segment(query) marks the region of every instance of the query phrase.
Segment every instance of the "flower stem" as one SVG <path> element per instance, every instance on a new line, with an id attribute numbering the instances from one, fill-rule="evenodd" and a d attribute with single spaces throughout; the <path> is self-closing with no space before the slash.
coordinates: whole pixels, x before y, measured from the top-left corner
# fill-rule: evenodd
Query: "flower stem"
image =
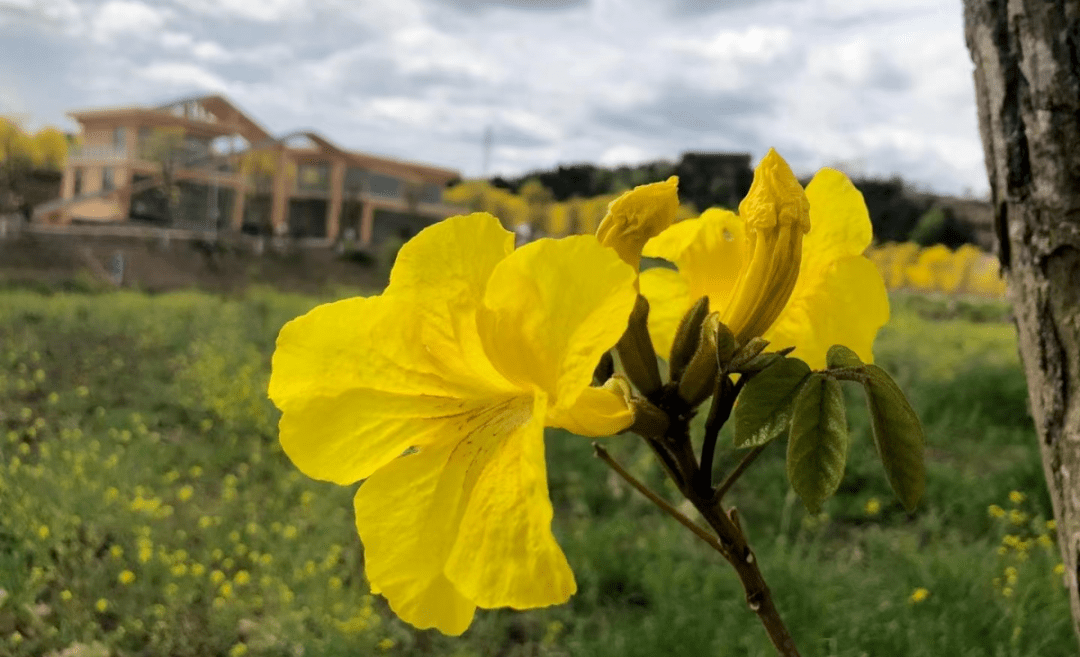
<path id="1" fill-rule="evenodd" d="M 594 443 L 595 455 L 603 461 L 628 483 L 663 511 L 674 518 L 722 555 L 728 558 L 725 549 L 716 538 L 683 514 L 631 474 L 609 454 L 607 450 L 597 443 Z"/>
<path id="2" fill-rule="evenodd" d="M 748 606 L 758 617 L 780 657 L 800 657 L 797 649 L 773 602 L 770 591 L 758 566 L 756 557 L 749 547 L 740 525 L 724 511 L 711 489 L 700 489 L 701 474 L 699 470 L 680 481 L 673 476 L 681 492 L 695 507 L 716 533 L 720 552 L 735 570 L 743 586 Z M 660 440 L 645 440 L 662 461 L 697 465 L 693 447 L 689 437 L 688 414 L 678 407 L 668 408 L 665 403 L 661 406 L 673 419 L 665 436 Z M 760 451 L 756 447 L 729 476 L 719 490 L 726 490 L 750 464 Z M 700 528 L 687 519 L 679 521 L 701 537 Z M 676 519 L 685 517 L 663 502 Z M 657 503 L 654 493 L 650 498 Z M 710 463 L 702 467 L 711 467 Z"/>
<path id="3" fill-rule="evenodd" d="M 766 444 L 754 447 L 750 452 L 749 451 L 720 485 L 713 494 L 713 504 L 718 506 L 721 502 L 723 497 L 739 478 L 768 445 Z"/>

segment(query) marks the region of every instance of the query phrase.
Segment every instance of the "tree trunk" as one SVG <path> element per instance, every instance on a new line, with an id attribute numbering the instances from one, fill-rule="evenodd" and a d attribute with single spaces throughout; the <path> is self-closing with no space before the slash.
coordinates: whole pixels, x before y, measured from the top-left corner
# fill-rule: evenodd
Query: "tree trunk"
<path id="1" fill-rule="evenodd" d="M 1055 514 L 1075 629 L 1080 638 L 1080 405 L 1080 3 L 1075 0 L 964 0 L 966 42 L 975 65 L 974 77 L 980 129 L 991 190 L 1001 263 L 1007 278 L 1045 474 Z"/>

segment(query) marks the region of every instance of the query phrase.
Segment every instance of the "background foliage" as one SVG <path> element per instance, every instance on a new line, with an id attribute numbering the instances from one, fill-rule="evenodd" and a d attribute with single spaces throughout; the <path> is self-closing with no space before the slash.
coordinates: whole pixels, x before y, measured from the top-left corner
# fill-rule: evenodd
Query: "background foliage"
<path id="1" fill-rule="evenodd" d="M 0 535 L 0 653 L 19 656 L 72 655 L 626 655 L 686 654 L 771 655 L 773 650 L 744 603 L 738 580 L 710 549 L 658 511 L 592 457 L 589 442 L 557 430 L 549 433 L 548 456 L 557 535 L 577 576 L 579 591 L 566 606 L 526 612 L 484 611 L 460 640 L 414 630 L 397 621 L 363 581 L 361 548 L 351 521 L 351 489 L 307 480 L 296 472 L 275 443 L 276 412 L 265 397 L 269 355 L 279 326 L 321 299 L 257 290 L 236 299 L 191 293 L 151 296 L 135 293 L 44 295 L 19 291 L 0 292 Z M 876 342 L 877 361 L 905 387 L 926 427 L 929 443 L 928 492 L 916 515 L 907 515 L 894 499 L 871 447 L 866 409 L 850 391 L 851 458 L 839 491 L 820 517 L 807 516 L 784 478 L 784 441 L 776 441 L 731 493 L 783 615 L 805 655 L 972 655 L 1013 656 L 1070 654 L 1075 648 L 1042 474 L 1011 325 L 1002 321 L 1002 304 L 899 294 L 893 297 L 893 318 Z M 650 454 L 630 435 L 604 441 L 619 460 L 657 489 L 671 494 Z M 728 446 L 717 460 L 731 468 L 740 456 Z"/>

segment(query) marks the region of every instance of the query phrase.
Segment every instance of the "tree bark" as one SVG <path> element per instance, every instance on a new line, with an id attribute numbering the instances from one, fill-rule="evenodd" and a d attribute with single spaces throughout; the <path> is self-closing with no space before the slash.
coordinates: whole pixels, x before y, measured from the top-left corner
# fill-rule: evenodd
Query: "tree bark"
<path id="1" fill-rule="evenodd" d="M 1080 359 L 1080 3 L 1076 0 L 964 0 L 966 42 L 975 66 L 974 77 L 980 130 L 991 190 L 1001 263 L 1007 279 L 1044 469 L 1058 527 L 1059 542 L 1071 604 L 1074 629 L 1080 638 Z"/>

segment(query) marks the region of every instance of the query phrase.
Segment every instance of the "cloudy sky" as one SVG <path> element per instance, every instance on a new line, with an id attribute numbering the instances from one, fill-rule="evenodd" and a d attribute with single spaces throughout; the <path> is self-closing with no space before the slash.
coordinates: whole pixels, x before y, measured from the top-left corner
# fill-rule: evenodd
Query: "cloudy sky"
<path id="1" fill-rule="evenodd" d="M 482 174 L 484 130 L 490 125 L 493 145 L 487 173 L 512 175 L 565 163 L 591 162 L 611 165 L 677 157 L 685 151 L 749 151 L 756 160 L 774 145 L 801 175 L 830 164 L 855 175 L 901 175 L 922 188 L 946 193 L 983 195 L 988 187 L 976 125 L 970 61 L 964 44 L 960 0 L 194 0 L 0 0 L 0 114 L 21 116 L 32 130 L 48 123 L 75 130 L 66 110 L 127 104 L 153 105 L 200 93 L 222 93 L 273 133 L 310 128 L 344 147 L 452 167 L 471 177 Z"/>

